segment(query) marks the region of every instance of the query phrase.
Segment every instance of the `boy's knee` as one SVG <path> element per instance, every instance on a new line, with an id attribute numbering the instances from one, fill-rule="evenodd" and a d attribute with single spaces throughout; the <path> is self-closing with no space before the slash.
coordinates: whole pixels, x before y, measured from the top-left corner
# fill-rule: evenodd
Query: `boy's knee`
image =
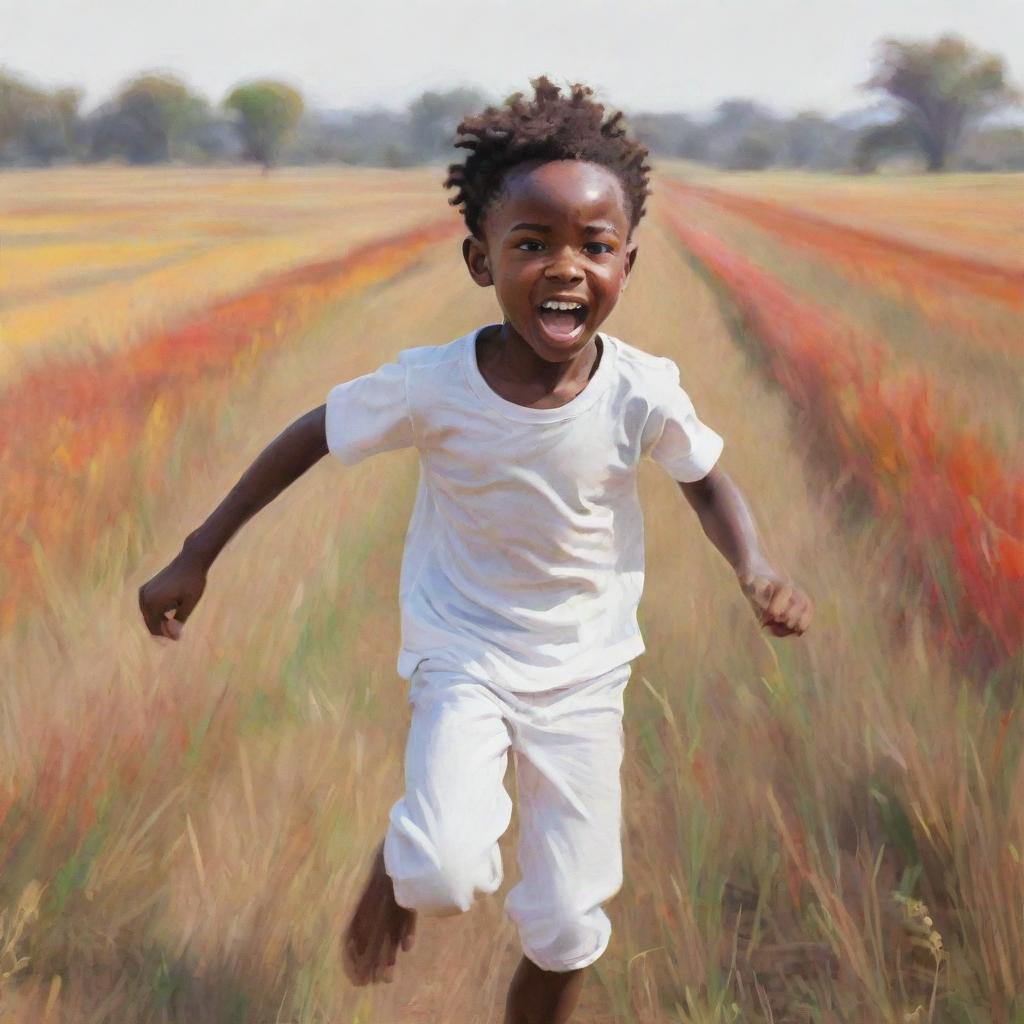
<path id="1" fill-rule="evenodd" d="M 400 905 L 430 916 L 450 916 L 467 911 L 472 905 L 477 894 L 491 894 L 500 886 L 502 874 L 499 850 L 495 848 L 490 855 L 474 858 L 467 857 L 462 850 L 438 848 L 428 854 L 424 851 L 414 859 L 397 857 L 387 867 L 393 883 L 396 900 Z"/>
<path id="2" fill-rule="evenodd" d="M 570 907 L 551 906 L 550 910 L 536 920 L 517 922 L 524 955 L 544 971 L 563 972 L 583 968 L 596 961 L 604 952 L 609 942 L 611 931 L 610 921 L 600 908 L 579 912 Z"/>
<path id="3" fill-rule="evenodd" d="M 442 865 L 434 869 L 406 877 L 393 879 L 396 900 L 400 905 L 430 916 L 448 916 L 468 911 L 474 899 L 475 891 L 473 883 L 467 872 L 449 865 Z"/>

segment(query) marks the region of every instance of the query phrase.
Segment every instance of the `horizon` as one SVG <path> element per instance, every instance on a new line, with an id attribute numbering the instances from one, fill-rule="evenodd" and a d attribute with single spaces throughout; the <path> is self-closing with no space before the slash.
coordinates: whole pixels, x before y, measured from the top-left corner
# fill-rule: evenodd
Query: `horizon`
<path id="1" fill-rule="evenodd" d="M 39 88 L 75 87 L 84 90 L 83 107 L 90 110 L 108 100 L 122 83 L 146 72 L 173 74 L 216 105 L 239 82 L 265 77 L 283 80 L 301 89 L 310 107 L 321 110 L 401 109 L 424 91 L 468 87 L 498 100 L 538 75 L 590 84 L 605 102 L 635 113 L 705 113 L 731 97 L 753 99 L 782 117 L 811 109 L 832 117 L 878 104 L 879 96 L 857 86 L 869 77 L 876 43 L 886 37 L 929 39 L 950 32 L 1002 57 L 1014 84 L 1024 63 L 1024 5 L 994 0 L 967 9 L 954 0 L 838 3 L 828 10 L 805 0 L 724 0 L 716 4 L 641 0 L 626 13 L 611 0 L 575 0 L 551 11 L 542 0 L 516 0 L 516 18 L 502 21 L 502 50 L 486 46 L 494 27 L 479 16 L 482 7 L 499 13 L 512 7 L 512 0 L 432 2 L 411 8 L 399 0 L 383 0 L 372 11 L 348 5 L 330 9 L 319 0 L 272 0 L 254 12 L 243 0 L 219 0 L 214 16 L 199 0 L 185 0 L 173 11 L 149 1 L 109 0 L 98 10 L 62 10 L 62 0 L 0 0 L 0 15 L 8 29 L 0 49 L 0 66 Z M 452 46 L 452 24 L 459 24 L 462 47 Z M 401 37 L 391 30 L 402 23 Z"/>

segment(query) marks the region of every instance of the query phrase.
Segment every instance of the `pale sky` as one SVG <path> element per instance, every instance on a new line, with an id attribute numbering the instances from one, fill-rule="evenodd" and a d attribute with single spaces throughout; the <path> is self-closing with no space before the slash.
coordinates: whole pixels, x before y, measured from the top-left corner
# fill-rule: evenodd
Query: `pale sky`
<path id="1" fill-rule="evenodd" d="M 613 104 L 631 110 L 708 110 L 721 99 L 737 96 L 754 97 L 784 113 L 811 107 L 830 114 L 868 104 L 872 97 L 855 87 L 870 74 L 874 42 L 884 36 L 930 38 L 951 30 L 1004 57 L 1017 84 L 1024 78 L 1024 0 L 445 0 L 11 0 L 0 0 L 0 64 L 41 86 L 76 85 L 86 88 L 86 108 L 106 98 L 120 82 L 144 69 L 170 70 L 216 103 L 240 80 L 271 75 L 300 86 L 312 105 L 325 107 L 402 106 L 426 88 L 473 84 L 499 99 L 539 74 L 588 82 Z"/>

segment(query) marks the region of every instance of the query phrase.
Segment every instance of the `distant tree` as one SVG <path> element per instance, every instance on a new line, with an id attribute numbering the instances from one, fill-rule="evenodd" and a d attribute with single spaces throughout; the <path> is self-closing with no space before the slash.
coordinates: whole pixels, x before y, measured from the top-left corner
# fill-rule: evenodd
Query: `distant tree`
<path id="1" fill-rule="evenodd" d="M 713 118 L 707 127 L 707 153 L 712 162 L 730 169 L 760 169 L 774 162 L 781 144 L 779 122 L 771 111 L 754 101 L 743 98 L 734 98 L 723 101 L 716 107 Z"/>
<path id="2" fill-rule="evenodd" d="M 261 163 L 265 173 L 277 161 L 284 141 L 300 122 L 305 108 L 301 94 L 290 86 L 276 81 L 264 80 L 241 85 L 235 88 L 224 101 L 225 108 L 236 112 L 239 118 L 237 125 L 245 150 L 246 159 Z"/>
<path id="3" fill-rule="evenodd" d="M 409 142 L 409 119 L 406 113 L 379 108 L 341 110 L 315 110 L 304 116 L 293 139 L 288 141 L 287 154 L 290 163 L 338 162 L 355 165 L 402 167 L 416 164 L 419 160 Z"/>
<path id="4" fill-rule="evenodd" d="M 682 140 L 676 155 L 686 159 L 701 162 L 711 162 L 711 155 L 712 131 L 707 125 L 695 125 L 693 131 Z"/>
<path id="5" fill-rule="evenodd" d="M 97 111 L 92 120 L 92 156 L 101 159 L 120 155 L 132 163 L 147 164 L 165 162 L 177 155 L 177 145 L 208 117 L 208 106 L 203 98 L 191 92 L 183 82 L 173 75 L 147 73 L 130 80 L 119 89 L 112 101 Z"/>
<path id="6" fill-rule="evenodd" d="M 1003 59 L 995 54 L 981 52 L 957 36 L 945 35 L 933 42 L 924 42 L 890 39 L 883 40 L 879 45 L 874 74 L 866 84 L 870 88 L 884 91 L 899 102 L 910 135 L 924 153 L 929 171 L 941 171 L 970 123 L 985 113 L 1014 101 L 1018 95 L 1008 83 Z"/>
<path id="7" fill-rule="evenodd" d="M 400 143 L 392 143 L 385 147 L 380 157 L 380 163 L 384 166 L 390 168 L 402 168 L 416 165 L 416 159 L 409 147 Z"/>
<path id="8" fill-rule="evenodd" d="M 772 164 L 775 159 L 775 151 L 768 141 L 753 134 L 744 136 L 736 143 L 725 164 L 726 168 L 732 170 L 761 170 Z"/>
<path id="9" fill-rule="evenodd" d="M 972 134 L 961 148 L 961 156 L 958 164 L 966 170 L 977 171 L 994 171 L 999 170 L 1024 171 L 1024 130 L 1019 126 L 984 127 Z"/>
<path id="10" fill-rule="evenodd" d="M 6 162 L 26 163 L 46 166 L 57 159 L 73 156 L 77 140 L 79 119 L 78 110 L 82 95 L 79 90 L 68 88 L 60 89 L 52 93 L 33 87 L 14 75 L 0 72 L 0 156 Z"/>
<path id="11" fill-rule="evenodd" d="M 227 161 L 239 161 L 242 156 L 242 146 L 233 120 L 227 115 L 208 110 L 205 116 L 185 132 L 176 144 L 176 159 L 191 163 L 206 164 Z"/>
<path id="12" fill-rule="evenodd" d="M 917 134 L 910 122 L 904 119 L 873 125 L 863 130 L 858 137 L 852 156 L 852 165 L 854 170 L 861 173 L 869 173 L 877 170 L 879 163 L 891 157 L 909 152 L 920 153 Z"/>
<path id="13" fill-rule="evenodd" d="M 720 102 L 715 109 L 713 123 L 717 130 L 741 136 L 751 130 L 773 120 L 773 116 L 770 110 L 755 101 L 743 98 L 732 98 Z"/>
<path id="14" fill-rule="evenodd" d="M 783 144 L 783 155 L 786 163 L 795 167 L 804 167 L 814 164 L 830 133 L 832 127 L 829 121 L 820 114 L 813 111 L 802 111 L 789 120 L 782 126 Z"/>
<path id="15" fill-rule="evenodd" d="M 0 75 L 0 150 L 4 149 L 16 136 L 19 130 L 22 118 L 22 92 L 28 87 L 13 75 L 3 72 Z"/>
<path id="16" fill-rule="evenodd" d="M 52 94 L 51 99 L 54 112 L 61 125 L 61 130 L 67 145 L 68 152 L 73 152 L 78 147 L 81 122 L 80 108 L 84 93 L 81 89 L 73 87 L 65 87 L 58 90 Z"/>
<path id="17" fill-rule="evenodd" d="M 482 93 L 472 88 L 457 88 L 443 92 L 426 91 L 409 105 L 410 141 L 416 156 L 422 159 L 429 160 L 447 154 L 453 143 L 458 124 L 466 115 L 482 109 L 489 102 Z"/>
<path id="18" fill-rule="evenodd" d="M 654 152 L 661 155 L 693 158 L 695 137 L 702 131 L 688 116 L 682 113 L 638 113 L 629 117 L 629 125 L 636 137 Z"/>

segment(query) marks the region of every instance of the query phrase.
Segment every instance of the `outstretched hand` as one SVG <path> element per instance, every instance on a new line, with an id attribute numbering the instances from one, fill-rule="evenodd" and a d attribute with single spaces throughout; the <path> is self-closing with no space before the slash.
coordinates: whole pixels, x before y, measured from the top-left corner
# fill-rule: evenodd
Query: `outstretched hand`
<path id="1" fill-rule="evenodd" d="M 139 606 L 147 627 L 152 635 L 177 640 L 181 637 L 184 624 L 203 594 L 206 583 L 206 570 L 204 564 L 181 553 L 159 573 L 139 588 Z"/>
<path id="2" fill-rule="evenodd" d="M 740 585 L 751 606 L 760 625 L 766 628 L 775 636 L 802 635 L 807 629 L 813 617 L 813 606 L 808 596 L 793 583 L 785 580 L 773 573 L 748 573 L 739 575 Z"/>

